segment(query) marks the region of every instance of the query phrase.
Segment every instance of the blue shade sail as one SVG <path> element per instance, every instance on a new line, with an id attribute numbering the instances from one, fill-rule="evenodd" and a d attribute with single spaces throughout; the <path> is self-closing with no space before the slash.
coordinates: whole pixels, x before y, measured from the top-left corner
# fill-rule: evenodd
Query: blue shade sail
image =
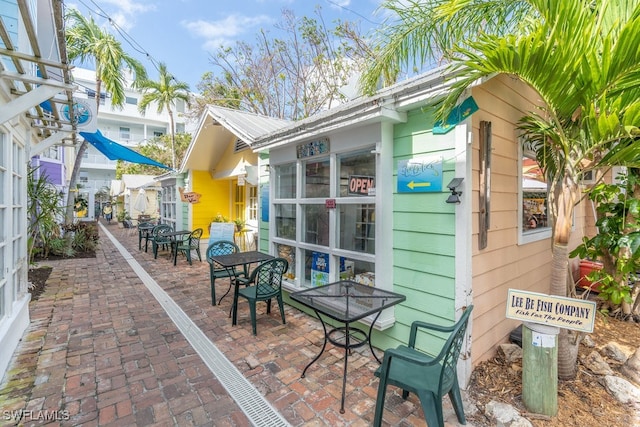
<path id="1" fill-rule="evenodd" d="M 121 160 L 133 163 L 149 165 L 171 170 L 171 168 L 124 146 L 113 141 L 103 136 L 99 130 L 95 132 L 78 132 L 82 137 L 111 160 Z"/>

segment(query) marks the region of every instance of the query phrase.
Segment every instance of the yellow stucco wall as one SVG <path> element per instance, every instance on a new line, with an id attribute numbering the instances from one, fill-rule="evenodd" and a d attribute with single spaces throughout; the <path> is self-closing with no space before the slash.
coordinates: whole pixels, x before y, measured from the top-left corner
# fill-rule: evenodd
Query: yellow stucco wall
<path id="1" fill-rule="evenodd" d="M 209 171 L 191 171 L 191 191 L 201 194 L 200 202 L 191 205 L 191 219 L 192 229 L 203 228 L 204 232 L 203 237 L 209 238 L 209 226 L 212 220 L 218 213 L 231 220 L 233 219 L 232 211 L 233 201 L 233 184 L 237 180 L 236 176 L 219 179 L 214 179 Z M 217 164 L 214 174 L 233 171 L 241 162 L 252 165 L 257 165 L 257 154 L 246 150 L 234 154 L 234 144 L 230 143 L 222 157 Z"/>
<path id="2" fill-rule="evenodd" d="M 201 228 L 205 231 L 203 237 L 209 237 L 209 225 L 214 217 L 219 213 L 226 217 L 230 217 L 231 199 L 231 181 L 227 179 L 221 180 L 213 180 L 209 172 L 201 171 L 192 171 L 191 180 L 192 191 L 201 194 L 199 202 L 191 205 L 192 229 Z"/>

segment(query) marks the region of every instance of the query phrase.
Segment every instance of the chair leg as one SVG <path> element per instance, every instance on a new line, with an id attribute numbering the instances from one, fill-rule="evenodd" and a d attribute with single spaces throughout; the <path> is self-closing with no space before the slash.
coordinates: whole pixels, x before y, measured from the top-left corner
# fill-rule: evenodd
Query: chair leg
<path id="1" fill-rule="evenodd" d="M 257 335 L 256 318 L 256 301 L 254 300 L 249 300 L 250 314 L 251 321 L 252 325 L 253 333 L 254 336 Z"/>
<path id="2" fill-rule="evenodd" d="M 237 310 L 238 300 L 238 296 L 236 292 L 234 292 L 234 297 L 231 309 L 232 325 L 236 325 L 237 323 Z"/>
<path id="3" fill-rule="evenodd" d="M 196 250 L 198 257 L 199 261 L 202 262 L 201 255 L 201 253 L 199 248 L 199 246 Z"/>
<path id="4" fill-rule="evenodd" d="M 271 313 L 271 299 L 270 299 L 266 301 L 267 305 L 267 308 L 266 313 L 269 314 Z"/>
<path id="5" fill-rule="evenodd" d="M 418 395 L 428 427 L 444 427 L 443 411 L 442 406 L 442 398 L 438 399 L 432 392 L 424 391 L 419 391 Z"/>
<path id="6" fill-rule="evenodd" d="M 212 271 L 210 271 L 211 292 L 211 296 L 212 306 L 215 306 L 216 304 L 215 282 L 215 276 L 214 276 Z"/>
<path id="7" fill-rule="evenodd" d="M 458 383 L 456 378 L 453 385 L 451 391 L 450 389 L 449 396 L 453 407 L 459 422 L 464 425 L 466 422 L 466 418 L 464 413 L 464 409 Z"/>
<path id="8" fill-rule="evenodd" d="M 373 427 L 381 427 L 382 425 L 383 414 L 385 397 L 386 391 L 386 381 L 381 378 L 379 383 L 374 416 Z"/>
<path id="9" fill-rule="evenodd" d="M 186 250 L 185 251 L 187 260 L 189 263 L 189 265 L 192 265 L 191 252 L 191 251 L 192 250 L 188 249 Z"/>
<path id="10" fill-rule="evenodd" d="M 282 319 L 283 324 L 286 324 L 284 311 L 284 307 L 283 300 L 281 295 L 277 295 L 277 300 L 279 307 Z"/>

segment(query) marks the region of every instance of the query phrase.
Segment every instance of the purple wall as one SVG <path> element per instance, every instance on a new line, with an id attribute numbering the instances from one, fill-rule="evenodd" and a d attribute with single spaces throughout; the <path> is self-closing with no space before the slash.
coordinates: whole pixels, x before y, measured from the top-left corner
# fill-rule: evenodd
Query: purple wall
<path id="1" fill-rule="evenodd" d="M 39 163 L 40 167 L 39 171 L 41 175 L 42 174 L 46 174 L 49 182 L 55 185 L 63 185 L 63 172 L 62 174 L 63 166 L 61 163 L 56 163 L 50 162 L 46 160 L 40 159 Z"/>

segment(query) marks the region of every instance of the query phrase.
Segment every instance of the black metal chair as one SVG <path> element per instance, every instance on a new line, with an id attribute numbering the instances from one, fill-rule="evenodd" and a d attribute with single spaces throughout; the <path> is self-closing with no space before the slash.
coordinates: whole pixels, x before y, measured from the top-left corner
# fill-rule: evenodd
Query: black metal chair
<path id="1" fill-rule="evenodd" d="M 399 387 L 403 390 L 402 396 L 405 400 L 410 392 L 414 393 L 419 397 L 428 427 L 444 427 L 442 400 L 445 394 L 449 395 L 451 401 L 459 422 L 464 425 L 466 421 L 457 378 L 457 363 L 465 335 L 467 325 L 473 306 L 469 305 L 466 309 L 458 322 L 451 326 L 441 326 L 418 321 L 412 322 L 408 346 L 401 345 L 394 349 L 386 349 L 382 364 L 374 374 L 380 378 L 373 425 L 377 427 L 382 426 L 382 418 L 386 388 L 389 384 Z M 438 355 L 433 357 L 416 348 L 416 339 L 419 329 L 428 329 L 432 331 L 449 334 Z"/>
<path id="2" fill-rule="evenodd" d="M 174 257 L 174 265 L 178 264 L 177 263 L 177 256 L 179 252 L 185 253 L 186 258 L 190 265 L 192 266 L 191 251 L 195 250 L 198 256 L 199 261 L 201 261 L 200 244 L 200 240 L 203 233 L 203 228 L 199 228 L 194 230 L 189 234 L 185 235 L 182 239 L 176 242 Z"/>
<path id="3" fill-rule="evenodd" d="M 160 247 L 166 249 L 171 246 L 172 242 L 171 237 L 163 235 L 174 230 L 170 225 L 165 224 L 161 224 L 153 228 L 151 237 L 154 259 L 158 259 L 157 258 L 158 251 Z"/>
<path id="4" fill-rule="evenodd" d="M 216 255 L 226 255 L 235 253 L 240 251 L 239 247 L 232 241 L 220 240 L 209 245 L 206 252 L 206 256 L 210 269 L 210 275 L 211 291 L 212 305 L 216 305 L 215 280 L 218 278 L 229 278 L 230 281 L 229 288 L 225 294 L 220 298 L 220 302 L 228 293 L 233 285 L 233 280 L 241 275 L 246 277 L 248 274 L 246 265 L 242 271 L 235 267 L 232 269 L 227 269 L 215 264 L 215 262 L 211 258 Z"/>
<path id="5" fill-rule="evenodd" d="M 275 258 L 264 262 L 254 269 L 249 278 L 245 280 L 237 279 L 240 284 L 246 285 L 246 287 L 238 290 L 234 295 L 232 321 L 232 325 L 236 325 L 237 321 L 237 313 L 238 297 L 246 298 L 249 302 L 251 322 L 254 335 L 257 335 L 256 318 L 256 303 L 259 301 L 267 301 L 267 314 L 271 313 L 271 300 L 275 298 L 278 304 L 283 324 L 286 324 L 282 295 L 282 278 L 288 267 L 288 261 L 283 258 Z"/>

